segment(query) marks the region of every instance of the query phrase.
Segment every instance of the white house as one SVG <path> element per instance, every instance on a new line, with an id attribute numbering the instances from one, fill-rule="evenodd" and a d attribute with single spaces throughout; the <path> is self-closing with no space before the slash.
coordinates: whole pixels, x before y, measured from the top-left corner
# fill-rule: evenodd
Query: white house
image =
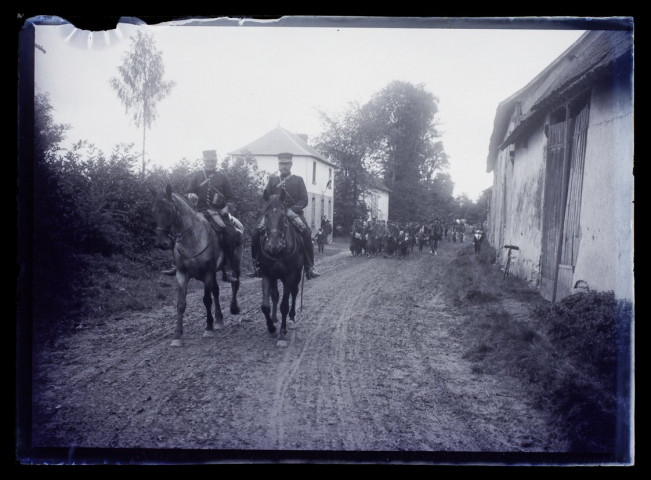
<path id="1" fill-rule="evenodd" d="M 499 104 L 489 148 L 486 171 L 494 173 L 489 219 L 488 238 L 503 258 L 505 244 L 516 245 L 520 250 L 514 274 L 525 279 L 548 300 L 557 301 L 581 288 L 603 291 L 613 291 L 618 298 L 632 299 L 634 291 L 633 270 L 633 54 L 632 31 L 588 31 L 558 58 L 520 90 Z"/>
<path id="2" fill-rule="evenodd" d="M 363 193 L 363 198 L 368 210 L 368 220 L 374 219 L 388 221 L 389 205 L 389 197 L 391 190 L 378 178 L 370 174 L 368 174 L 365 179 L 365 189 Z"/>
<path id="3" fill-rule="evenodd" d="M 293 133 L 279 126 L 261 137 L 238 149 L 228 153 L 231 157 L 248 156 L 256 159 L 259 170 L 265 172 L 269 175 L 278 174 L 278 162 L 277 155 L 284 152 L 293 153 L 292 173 L 302 177 L 305 183 L 308 194 L 308 205 L 304 211 L 305 217 L 313 230 L 320 225 L 320 221 L 324 216 L 332 222 L 333 214 L 334 182 L 334 173 L 337 167 L 328 160 L 309 144 L 306 135 Z"/>

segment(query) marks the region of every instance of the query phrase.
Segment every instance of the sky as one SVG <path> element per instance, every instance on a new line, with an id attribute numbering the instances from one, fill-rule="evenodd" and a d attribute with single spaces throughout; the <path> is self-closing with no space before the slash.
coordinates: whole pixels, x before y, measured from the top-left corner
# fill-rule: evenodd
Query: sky
<path id="1" fill-rule="evenodd" d="M 118 143 L 135 144 L 134 152 L 142 151 L 142 128 L 137 128 L 108 82 L 116 76 L 137 29 L 152 33 L 165 67 L 164 79 L 176 82 L 170 94 L 157 105 L 158 116 L 146 136 L 146 156 L 154 164 L 169 166 L 183 158 L 200 159 L 202 150 L 215 149 L 220 159 L 279 126 L 314 140 L 324 130 L 320 112 L 334 117 L 344 112 L 353 101 L 362 105 L 396 79 L 421 86 L 438 99 L 437 127 L 450 163 L 447 171 L 455 184 L 454 195 L 465 194 L 475 201 L 492 183 L 492 173 L 485 172 L 488 147 L 498 104 L 523 87 L 579 38 L 583 30 L 564 29 L 442 28 L 423 27 L 422 21 L 411 26 L 403 19 L 397 27 L 383 23 L 379 29 L 372 22 L 357 29 L 343 23 L 317 28 L 308 21 L 296 26 L 276 26 L 278 22 L 216 22 L 205 19 L 192 26 L 181 20 L 155 24 L 121 21 L 112 30 L 94 31 L 82 29 L 62 18 L 64 25 L 46 25 L 36 22 L 34 92 L 48 92 L 55 122 L 71 125 L 65 146 L 86 139 L 108 155 Z"/>

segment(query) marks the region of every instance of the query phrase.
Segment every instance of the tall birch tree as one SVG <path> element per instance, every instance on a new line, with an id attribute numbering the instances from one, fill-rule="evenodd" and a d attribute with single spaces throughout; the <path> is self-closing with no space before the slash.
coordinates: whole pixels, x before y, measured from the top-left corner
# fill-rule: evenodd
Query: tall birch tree
<path id="1" fill-rule="evenodd" d="M 144 178 L 146 167 L 146 133 L 158 116 L 156 108 L 159 102 L 168 96 L 176 82 L 164 80 L 164 66 L 162 56 L 162 52 L 157 49 L 152 35 L 138 31 L 136 36 L 131 39 L 131 48 L 124 56 L 122 65 L 118 67 L 119 77 L 110 78 L 110 84 L 125 107 L 126 113 L 130 113 L 137 128 L 142 127 L 143 132 L 142 149 L 142 168 L 141 173 Z"/>

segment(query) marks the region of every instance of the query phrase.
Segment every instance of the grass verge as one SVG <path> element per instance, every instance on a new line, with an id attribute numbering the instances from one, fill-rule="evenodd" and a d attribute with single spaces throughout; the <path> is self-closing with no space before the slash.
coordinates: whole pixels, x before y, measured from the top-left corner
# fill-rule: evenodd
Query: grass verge
<path id="1" fill-rule="evenodd" d="M 630 394 L 632 365 L 631 334 L 634 313 L 631 302 L 616 300 L 612 292 L 590 292 L 574 294 L 553 305 L 546 301 L 523 281 L 514 277 L 502 278 L 502 272 L 492 262 L 495 252 L 489 245 L 477 257 L 468 246 L 448 266 L 446 292 L 452 302 L 466 313 L 459 332 L 470 337 L 471 347 L 464 356 L 472 362 L 474 372 L 495 375 L 509 375 L 522 380 L 539 407 L 552 413 L 556 427 L 566 438 L 572 452 L 608 454 L 617 462 L 630 462 L 631 401 Z"/>

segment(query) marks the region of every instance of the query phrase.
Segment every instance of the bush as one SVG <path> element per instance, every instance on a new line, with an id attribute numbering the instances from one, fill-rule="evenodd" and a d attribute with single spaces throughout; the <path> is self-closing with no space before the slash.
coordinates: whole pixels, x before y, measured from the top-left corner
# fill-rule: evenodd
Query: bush
<path id="1" fill-rule="evenodd" d="M 556 351 L 557 358 L 562 359 L 563 365 L 548 386 L 548 400 L 556 413 L 570 427 L 567 431 L 574 451 L 591 452 L 612 452 L 624 448 L 617 433 L 620 426 L 627 432 L 630 427 L 627 413 L 620 408 L 629 404 L 631 343 L 631 329 L 633 316 L 632 305 L 629 301 L 617 301 L 613 292 L 590 292 L 573 294 L 558 303 L 536 310 L 537 317 L 543 321 L 549 339 Z"/>
<path id="2" fill-rule="evenodd" d="M 150 188 L 160 189 L 169 183 L 175 191 L 186 193 L 190 174 L 203 166 L 200 160 L 190 161 L 183 159 L 169 169 L 154 167 L 145 178 L 139 170 L 138 155 L 132 152 L 133 145 L 117 145 L 108 157 L 87 142 L 79 141 L 65 152 L 57 147 L 66 128 L 54 125 L 46 98 L 39 98 L 40 123 L 34 171 L 34 244 L 32 261 L 34 266 L 34 314 L 38 328 L 56 322 L 72 325 L 79 316 L 112 314 L 122 309 L 142 309 L 151 304 L 150 297 L 158 298 L 160 293 L 143 295 L 146 299 L 135 298 L 139 293 L 133 290 L 140 280 L 153 273 L 158 274 L 162 266 L 172 261 L 171 252 L 162 252 L 154 247 L 155 226 L 151 213 L 152 200 Z M 236 197 L 235 214 L 245 226 L 245 241 L 259 214 L 263 184 L 253 157 L 222 162 L 221 167 L 231 180 Z M 114 277 L 98 283 L 105 270 Z M 120 278 L 127 282 L 137 280 L 134 285 L 121 286 Z M 247 269 L 251 260 L 244 256 L 242 267 Z M 119 264 L 132 263 L 121 274 Z M 114 291 L 130 293 L 120 297 Z"/>

